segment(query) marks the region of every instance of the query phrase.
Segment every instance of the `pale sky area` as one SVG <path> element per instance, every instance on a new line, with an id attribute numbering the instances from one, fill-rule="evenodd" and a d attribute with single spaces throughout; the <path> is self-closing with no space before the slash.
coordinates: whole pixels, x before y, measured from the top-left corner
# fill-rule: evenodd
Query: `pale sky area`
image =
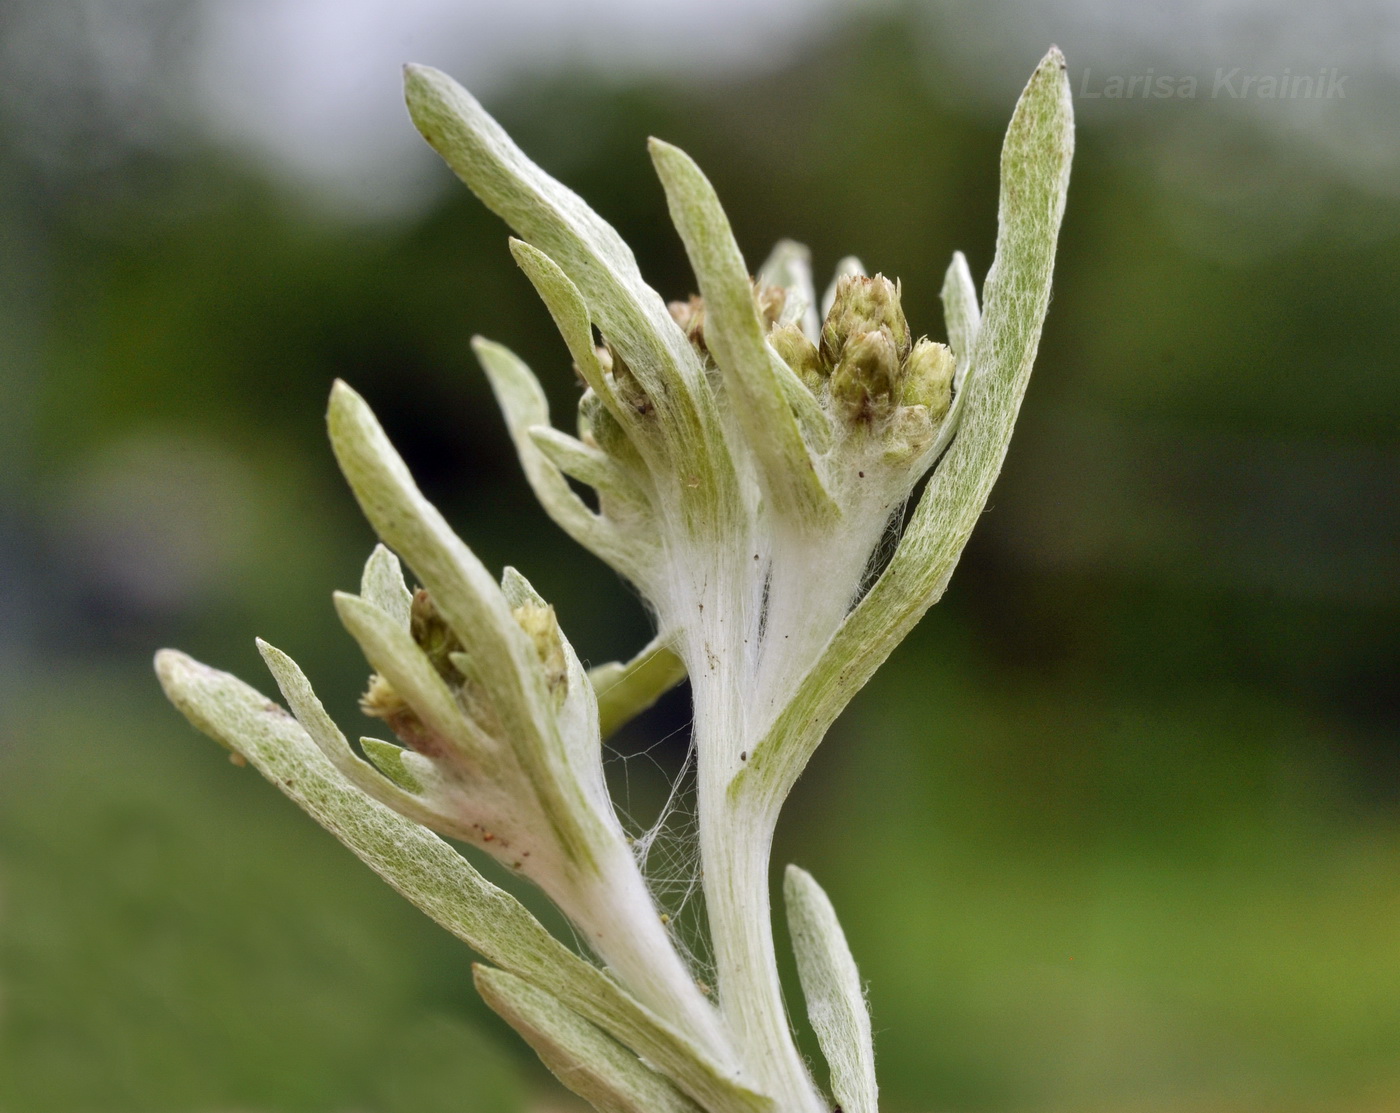
<path id="1" fill-rule="evenodd" d="M 403 112 L 399 83 L 401 64 L 413 60 L 439 66 L 481 95 L 517 74 L 568 64 L 626 77 L 641 72 L 685 72 L 698 77 L 774 65 L 807 39 L 827 30 L 840 9 L 853 10 L 858 4 L 834 0 L 500 0 L 211 0 L 204 39 L 206 90 L 216 120 L 297 171 L 374 201 L 391 203 L 397 190 L 411 189 L 427 159 Z"/>
<path id="2" fill-rule="evenodd" d="M 932 87 L 969 110 L 1004 116 L 1034 63 L 1052 41 L 1065 49 L 1082 121 L 1128 119 L 1152 109 L 1151 101 L 1102 95 L 1114 77 L 1197 78 L 1200 98 L 1257 120 L 1267 132 L 1324 155 L 1350 176 L 1381 192 L 1400 189 L 1400 128 L 1395 127 L 1395 105 L 1400 93 L 1400 2 L 1390 0 L 1160 0 L 1154 4 L 1120 0 L 855 0 L 298 0 L 200 0 L 202 16 L 193 46 L 199 85 L 191 111 L 284 173 L 367 213 L 410 209 L 441 177 L 404 116 L 399 89 L 400 65 L 411 60 L 438 65 L 487 98 L 504 83 L 567 64 L 613 75 L 620 83 L 642 72 L 677 74 L 696 80 L 780 65 L 811 40 L 897 4 L 918 10 Z M 1331 69 L 1344 76 L 1343 95 L 1323 100 L 1210 97 L 1215 73 L 1236 66 L 1243 75 L 1303 75 Z M 118 33 L 105 46 L 114 80 L 142 71 L 131 59 L 160 46 L 122 42 Z M 85 0 L 86 20 L 116 26 L 118 12 L 143 0 Z M 1207 143 L 1188 128 L 1171 141 Z"/>
<path id="3" fill-rule="evenodd" d="M 399 65 L 410 59 L 440 66 L 480 93 L 512 77 L 567 61 L 623 76 L 642 71 L 708 75 L 780 64 L 808 39 L 889 4 L 868 0 L 500 0 L 208 0 L 201 50 L 208 110 L 221 126 L 292 171 L 372 209 L 410 202 L 429 163 L 405 120 L 398 93 Z M 1400 62 L 1400 4 L 1392 0 L 1333 0 L 1325 4 L 1255 0 L 1167 0 L 1157 3 L 1093 0 L 1049 4 L 1025 0 L 919 4 L 932 56 L 951 56 L 961 96 L 1002 113 L 1047 44 L 1057 41 L 1070 60 L 1082 117 L 1140 111 L 1144 101 L 1091 97 L 1114 75 L 1198 76 L 1204 98 L 1221 66 L 1259 74 L 1302 74 L 1333 67 L 1347 76 L 1344 96 L 1327 101 L 1267 101 L 1244 97 L 1232 109 L 1257 114 L 1266 126 L 1297 134 L 1384 188 L 1400 162 L 1400 130 L 1394 127 L 1393 105 Z"/>

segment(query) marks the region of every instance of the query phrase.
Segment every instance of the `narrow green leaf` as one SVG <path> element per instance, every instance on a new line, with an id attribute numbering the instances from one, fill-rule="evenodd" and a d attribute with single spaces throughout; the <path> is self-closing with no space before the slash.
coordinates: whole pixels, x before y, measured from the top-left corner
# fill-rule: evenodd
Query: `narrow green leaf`
<path id="1" fill-rule="evenodd" d="M 600 758 L 597 702 L 595 694 L 576 652 L 555 620 L 553 631 L 566 669 L 566 685 L 564 701 L 557 709 L 559 734 L 568 768 L 565 774 L 571 785 L 581 788 L 596 816 L 601 817 L 616 838 L 623 838 L 608 792 Z M 529 605 L 542 610 L 550 606 L 517 569 L 507 565 L 502 574 L 502 590 L 511 606 L 517 608 Z"/>
<path id="2" fill-rule="evenodd" d="M 791 409 L 797 421 L 803 437 L 814 453 L 821 454 L 829 450 L 833 440 L 832 422 L 816 397 L 786 362 L 769 346 L 768 355 L 772 372 L 780 387 L 784 400 Z"/>
<path id="3" fill-rule="evenodd" d="M 780 513 L 808 523 L 827 522 L 840 513 L 818 474 L 774 365 L 782 363 L 766 344 L 765 329 L 755 304 L 751 278 L 714 189 L 695 163 L 680 149 L 653 138 L 649 145 L 654 165 L 665 189 L 671 217 L 681 237 L 705 302 L 705 340 L 731 394 L 734 412 L 758 464 L 763 489 Z"/>
<path id="4" fill-rule="evenodd" d="M 670 649 L 663 636 L 659 636 L 627 663 L 612 662 L 590 669 L 588 675 L 597 695 L 601 734 L 604 739 L 651 706 L 665 693 L 686 677 L 685 663 Z"/>
<path id="5" fill-rule="evenodd" d="M 941 292 L 949 344 L 958 365 L 953 387 L 960 389 L 972 360 L 976 337 L 980 324 L 980 311 L 976 289 L 965 257 L 961 251 L 956 251 L 947 270 Z"/>
<path id="6" fill-rule="evenodd" d="M 257 648 L 297 720 L 320 750 L 346 779 L 379 802 L 423 823 L 436 822 L 437 816 L 419 799 L 382 775 L 375 767 L 355 753 L 342 733 L 327 713 L 299 666 L 288 655 L 258 638 Z"/>
<path id="7" fill-rule="evenodd" d="M 607 503 L 625 515 L 644 515 L 650 510 L 650 504 L 646 495 L 616 462 L 604 452 L 550 426 L 536 424 L 525 431 L 541 453 L 562 473 L 594 488 Z"/>
<path id="8" fill-rule="evenodd" d="M 551 518 L 576 541 L 634 582 L 645 574 L 634 547 L 629 547 L 618 535 L 613 525 L 593 512 L 570 487 L 557 465 L 542 451 L 530 433 L 534 427 L 550 427 L 548 403 L 540 384 L 528 367 L 504 346 L 476 337 L 472 346 L 489 380 L 505 418 L 524 471 L 535 495 Z"/>
<path id="9" fill-rule="evenodd" d="M 445 74 L 424 65 L 405 66 L 405 94 L 409 112 L 422 135 L 478 197 L 522 237 L 549 255 L 580 291 L 606 336 L 622 353 L 647 392 L 689 443 L 688 458 L 703 448 L 703 428 L 696 401 L 703 390 L 701 363 L 659 296 L 642 278 L 631 250 L 613 228 L 572 191 L 538 168 L 467 91 Z"/>
<path id="10" fill-rule="evenodd" d="M 820 340 L 820 321 L 818 317 L 818 304 L 813 281 L 810 250 L 804 245 L 787 238 L 778 242 L 759 271 L 757 278 L 760 285 L 781 287 L 787 291 L 787 298 L 778 324 L 799 323 L 804 333 L 814 344 Z"/>
<path id="11" fill-rule="evenodd" d="M 611 380 L 605 372 L 597 354 L 590 315 L 582 294 L 560 267 L 544 252 L 522 240 L 511 238 L 509 244 L 512 256 L 529 279 L 549 311 L 584 381 L 594 390 L 624 427 L 635 426 L 636 413 L 617 399 Z"/>
<path id="12" fill-rule="evenodd" d="M 501 582 L 501 589 L 509 605 L 514 608 L 530 605 L 543 609 L 549 605 L 545 599 L 519 570 L 512 566 L 503 567 Z"/>
<path id="13" fill-rule="evenodd" d="M 422 494 L 364 400 L 343 382 L 337 382 L 331 395 L 327 424 L 336 458 L 366 517 L 386 543 L 404 557 L 434 598 L 433 603 L 468 651 L 482 686 L 500 701 L 507 726 L 516 734 L 536 733 L 541 729 L 532 712 L 540 693 L 527 691 L 533 649 L 513 619 L 493 577 Z"/>
<path id="14" fill-rule="evenodd" d="M 401 565 L 396 555 L 383 545 L 378 544 L 365 565 L 361 581 L 361 595 L 368 601 L 382 610 L 405 629 L 409 629 L 412 600 L 412 593 L 408 588 L 403 576 Z"/>
<path id="15" fill-rule="evenodd" d="M 524 1038 L 559 1081 L 602 1113 L 701 1113 L 700 1107 L 617 1042 L 548 993 L 504 971 L 476 964 L 473 969 L 475 984 L 484 1001 Z"/>
<path id="16" fill-rule="evenodd" d="M 431 831 L 372 799 L 347 782 L 294 718 L 249 685 L 173 650 L 163 650 L 156 656 L 156 669 L 167 696 L 195 727 L 245 758 L 411 902 L 491 962 L 546 991 L 617 1039 L 674 1081 L 701 1106 L 713 1113 L 768 1113 L 771 1101 L 741 1086 L 727 1070 L 635 1000 L 601 970 L 580 958 L 547 932 L 519 902 L 484 879 L 459 853 Z"/>
<path id="17" fill-rule="evenodd" d="M 829 898 L 809 874 L 791 864 L 786 871 L 784 891 L 789 927 L 809 1018 L 831 1072 L 831 1092 L 843 1113 L 878 1113 L 878 1097 L 870 1016 L 858 970 Z"/>
<path id="18" fill-rule="evenodd" d="M 763 792 L 782 800 L 838 713 L 942 594 L 1000 470 L 1029 377 L 1049 299 L 1056 242 L 1064 207 L 1073 150 L 1073 113 L 1063 55 L 1053 48 L 1034 72 L 1017 105 L 1003 145 L 996 257 L 984 288 L 985 304 L 963 393 L 965 397 L 957 434 L 929 481 L 894 556 L 872 588 L 848 616 L 763 741 L 751 751 L 746 767 L 732 782 L 730 793 Z"/>
<path id="19" fill-rule="evenodd" d="M 370 737 L 361 737 L 361 746 L 366 756 L 382 774 L 407 791 L 417 794 L 422 792 L 422 786 L 407 767 L 404 761 L 404 756 L 407 751 L 402 747 Z"/>

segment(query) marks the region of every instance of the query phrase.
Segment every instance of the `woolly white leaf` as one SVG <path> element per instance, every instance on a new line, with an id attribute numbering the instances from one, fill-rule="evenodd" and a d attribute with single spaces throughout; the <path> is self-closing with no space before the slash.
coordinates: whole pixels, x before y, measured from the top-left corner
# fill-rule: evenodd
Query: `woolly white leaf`
<path id="1" fill-rule="evenodd" d="M 667 1023 L 646 1009 L 602 971 L 577 956 L 547 932 L 516 899 L 488 882 L 460 854 L 423 826 L 368 797 L 343 777 L 296 719 L 238 678 L 204 665 L 175 650 L 162 650 L 156 657 L 156 670 L 168 698 L 197 728 L 248 761 L 411 902 L 490 961 L 547 992 L 660 1069 L 705 1109 L 720 1113 L 768 1113 L 771 1101 L 737 1084 L 732 1075 Z"/>
<path id="2" fill-rule="evenodd" d="M 595 1026 L 546 992 L 506 972 L 478 965 L 474 969 L 474 982 L 484 1001 L 525 1039 L 560 1082 L 602 1113 L 702 1113 L 701 1109 L 674 1086 Z"/>
<path id="3" fill-rule="evenodd" d="M 649 143 L 653 162 L 666 192 L 671 217 L 681 236 L 705 302 L 705 341 L 724 377 L 737 420 L 759 465 L 760 482 L 779 513 L 809 524 L 830 521 L 839 513 L 817 472 L 773 364 L 782 365 L 767 346 L 748 271 L 713 187 L 690 157 L 675 147 L 655 139 Z"/>
<path id="4" fill-rule="evenodd" d="M 809 1018 L 831 1072 L 831 1092 L 844 1113 L 877 1113 L 878 1098 L 870 1017 L 859 974 L 831 902 L 815 880 L 799 867 L 789 865 L 786 872 L 784 890 L 789 927 Z"/>
<path id="5" fill-rule="evenodd" d="M 1053 47 L 1033 74 L 1015 109 L 1002 150 L 999 222 L 996 256 L 985 287 L 985 305 L 975 343 L 957 435 L 930 479 L 892 559 L 875 584 L 846 619 L 763 740 L 750 753 L 746 769 L 734 780 L 730 793 L 760 792 L 779 799 L 785 796 L 828 727 L 843 708 L 942 593 L 1000 471 L 1031 370 L 1049 300 L 1056 241 L 1063 213 L 1073 150 L 1073 115 L 1063 55 Z"/>
<path id="6" fill-rule="evenodd" d="M 365 566 L 361 581 L 361 596 L 385 612 L 404 629 L 408 629 L 410 622 L 412 595 L 405 582 L 399 560 L 388 548 L 381 544 L 376 546 Z"/>
<path id="7" fill-rule="evenodd" d="M 950 347 L 958 364 L 953 387 L 960 391 L 973 356 L 976 338 L 980 325 L 980 312 L 976 289 L 965 256 L 959 250 L 954 256 L 946 272 L 941 294 Z"/>

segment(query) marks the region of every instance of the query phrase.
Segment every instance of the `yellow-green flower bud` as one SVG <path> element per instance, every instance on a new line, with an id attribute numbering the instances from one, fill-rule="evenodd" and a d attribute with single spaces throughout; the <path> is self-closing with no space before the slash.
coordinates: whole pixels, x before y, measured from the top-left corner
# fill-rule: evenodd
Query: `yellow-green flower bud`
<path id="1" fill-rule="evenodd" d="M 947 346 L 924 338 L 915 345 L 903 369 L 898 390 L 899 402 L 906 406 L 925 405 L 931 419 L 936 422 L 943 418 L 950 407 L 955 366 L 953 354 Z"/>
<path id="2" fill-rule="evenodd" d="M 528 602 L 512 609 L 512 615 L 531 640 L 543 669 L 546 685 L 557 705 L 562 702 L 567 692 L 567 660 L 563 647 L 562 636 L 553 606 Z"/>
<path id="3" fill-rule="evenodd" d="M 420 587 L 413 595 L 410 613 L 410 626 L 412 637 L 441 676 L 452 683 L 461 683 L 462 677 L 451 661 L 452 654 L 462 652 L 463 645 L 439 613 L 429 593 Z"/>
<path id="4" fill-rule="evenodd" d="M 793 370 L 807 387 L 815 393 L 830 375 L 830 368 L 822 358 L 818 348 L 805 334 L 798 324 L 794 323 L 774 328 L 768 337 L 769 343 L 789 367 Z"/>
<path id="5" fill-rule="evenodd" d="M 360 698 L 360 709 L 366 716 L 379 719 L 386 723 L 403 743 L 416 752 L 431 758 L 445 758 L 450 752 L 450 747 L 443 739 L 424 723 L 412 706 L 407 703 L 384 677 L 377 673 L 371 676 L 366 692 Z"/>
<path id="6" fill-rule="evenodd" d="M 850 421 L 869 421 L 888 412 L 894 387 L 900 368 L 900 359 L 894 342 L 886 328 L 880 328 L 847 339 L 842 357 L 831 376 L 831 396 L 834 403 Z"/>
<path id="7" fill-rule="evenodd" d="M 822 328 L 821 345 L 823 355 L 834 365 L 840 361 L 848 344 L 856 337 L 878 330 L 887 330 L 901 363 L 910 352 L 910 332 L 901 306 L 899 286 L 878 274 L 872 277 L 857 275 L 844 276 L 838 282 L 833 303 Z"/>

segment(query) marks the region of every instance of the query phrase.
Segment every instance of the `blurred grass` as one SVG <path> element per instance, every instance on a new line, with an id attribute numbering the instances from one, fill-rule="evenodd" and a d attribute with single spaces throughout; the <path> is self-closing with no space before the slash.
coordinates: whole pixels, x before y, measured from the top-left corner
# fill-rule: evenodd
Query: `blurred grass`
<path id="1" fill-rule="evenodd" d="M 924 1108 L 930 1089 L 954 1109 L 1380 1110 L 1400 1104 L 1400 932 L 1400 825 L 1392 813 L 1356 814 L 1327 736 L 1273 701 L 1226 688 L 1188 688 L 1170 701 L 1007 672 L 994 679 L 968 666 L 956 640 L 923 633 L 880 674 L 792 807 L 801 819 L 781 848 L 798 861 L 823 863 L 870 989 L 886 1096 L 894 1108 Z"/>
<path id="2" fill-rule="evenodd" d="M 0 761 L 0 867 L 5 902 L 0 910 L 0 1016 L 0 1109 L 41 1112 L 227 1109 L 433 1111 L 518 1109 L 522 1100 L 521 1056 L 497 1037 L 479 1034 L 484 1007 L 475 1002 L 464 952 L 248 770 L 234 768 L 216 746 L 204 744 L 154 699 L 145 675 L 107 668 L 30 678 L 26 703 L 10 723 Z"/>
<path id="3" fill-rule="evenodd" d="M 1082 129 L 1055 294 L 1036 376 L 1007 468 L 946 600 L 862 695 L 797 790 L 777 850 L 831 890 L 870 985 L 888 1110 L 1161 1113 L 1388 1113 L 1400 1104 L 1400 510 L 1400 377 L 1400 201 L 1358 189 L 1325 162 L 1201 103 L 1163 104 Z M 4 468 L 0 481 L 0 1103 L 3 1113 L 519 1109 L 541 1074 L 471 993 L 468 956 L 249 772 L 235 769 L 161 703 L 147 664 L 156 645 L 175 644 L 268 688 L 250 640 L 258 633 L 298 656 L 335 714 L 352 723 L 365 667 L 333 619 L 329 590 L 353 585 L 372 539 L 334 470 L 320 424 L 328 384 L 343 375 L 370 398 L 423 484 L 491 567 L 514 562 L 555 603 L 573 642 L 594 662 L 631 654 L 646 637 L 645 615 L 611 573 L 563 540 L 532 503 L 466 340 L 477 331 L 509 344 L 538 369 L 564 426 L 575 390 L 562 346 L 505 249 L 504 228 L 444 175 L 441 198 L 400 223 L 357 224 L 172 121 L 165 143 L 127 143 L 95 94 L 78 135 L 111 131 L 102 157 L 42 160 L 0 124 L 0 220 L 16 249 L 0 258 Z M 751 261 L 783 234 L 811 242 L 821 270 L 849 251 L 902 280 L 914 329 L 941 334 L 936 292 L 947 255 L 962 247 L 980 276 L 991 260 L 1000 118 L 976 116 L 902 22 L 855 25 L 780 72 L 723 85 L 681 87 L 547 73 L 490 103 L 526 148 L 614 220 L 663 294 L 683 297 L 692 284 L 641 144 L 649 132 L 682 144 L 712 176 Z M 679 767 L 687 711 L 673 698 L 618 745 Z M 631 811 L 655 809 L 661 781 L 641 758 L 612 766 Z"/>

